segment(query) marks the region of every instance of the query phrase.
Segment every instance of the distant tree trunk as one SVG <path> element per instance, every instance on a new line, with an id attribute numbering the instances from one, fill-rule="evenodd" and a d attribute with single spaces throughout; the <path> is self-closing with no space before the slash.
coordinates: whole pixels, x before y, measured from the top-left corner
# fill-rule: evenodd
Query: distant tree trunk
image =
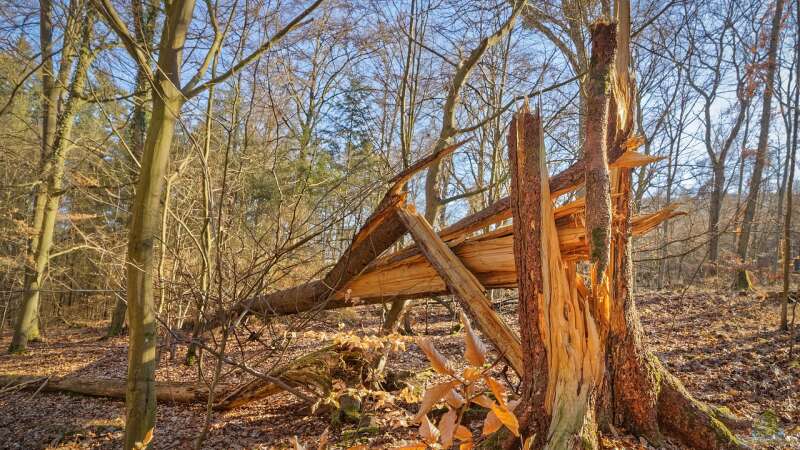
<path id="1" fill-rule="evenodd" d="M 78 59 L 69 88 L 69 96 L 58 118 L 54 132 L 51 153 L 47 156 L 48 160 L 43 167 L 48 171 L 43 173 L 40 182 L 45 187 L 37 198 L 35 221 L 38 220 L 40 201 L 44 203 L 42 207 L 40 228 L 33 253 L 34 263 L 33 272 L 29 273 L 29 278 L 9 352 L 25 352 L 29 340 L 38 338 L 39 331 L 38 326 L 39 293 L 49 261 L 62 190 L 65 160 L 71 145 L 74 116 L 80 104 L 87 78 L 88 69 L 92 59 L 90 46 L 93 35 L 94 14 L 92 8 L 87 8 L 87 12 L 81 22 L 83 29 L 82 37 L 78 54 Z"/>
<path id="2" fill-rule="evenodd" d="M 187 365 L 192 365 L 196 359 L 197 347 L 194 342 L 201 332 L 205 310 L 207 306 L 212 273 L 212 246 L 213 238 L 211 232 L 211 210 L 212 206 L 210 168 L 208 163 L 210 155 L 211 143 L 214 88 L 213 86 L 208 89 L 206 106 L 203 148 L 203 167 L 201 179 L 201 188 L 203 203 L 203 218 L 200 243 L 201 247 L 201 270 L 200 301 L 197 305 L 192 336 L 192 341 L 189 345 L 185 361 Z M 216 77 L 216 69 L 219 53 L 215 53 L 213 57 L 211 75 Z"/>
<path id="3" fill-rule="evenodd" d="M 42 57 L 42 137 L 38 170 L 41 177 L 50 171 L 52 147 L 58 120 L 58 106 L 66 81 L 67 72 L 64 68 L 71 63 L 73 15 L 68 16 L 64 33 L 59 73 L 55 75 L 55 68 L 53 50 L 52 5 L 51 0 L 40 0 L 40 46 Z M 25 268 L 23 298 L 23 306 L 18 318 L 17 325 L 24 320 L 27 324 L 25 325 L 27 340 L 37 340 L 40 336 L 38 321 L 39 292 L 32 290 L 32 284 L 35 277 L 35 255 L 41 231 L 47 194 L 47 185 L 40 179 L 33 191 L 33 213 L 31 223 L 31 234 L 28 240 L 27 253 L 25 260 Z M 11 352 L 21 351 L 21 348 L 16 348 L 12 340 Z"/>
<path id="4" fill-rule="evenodd" d="M 709 236 L 708 253 L 708 261 L 714 265 L 718 262 L 720 234 L 719 226 L 720 216 L 724 197 L 725 177 L 725 167 L 724 162 L 713 163 L 713 179 L 711 196 L 709 206 L 709 215 L 708 232 Z"/>
<path id="5" fill-rule="evenodd" d="M 783 296 L 781 306 L 780 329 L 784 331 L 788 330 L 788 300 L 791 282 L 790 267 L 792 260 L 791 230 L 793 207 L 793 188 L 798 140 L 798 136 L 800 121 L 798 111 L 800 107 L 800 21 L 797 21 L 796 26 L 794 61 L 796 77 L 794 97 L 794 110 L 793 117 L 791 150 L 787 149 L 790 154 L 786 169 L 788 173 L 785 196 L 786 202 L 783 236 Z M 796 2 L 798 15 L 795 17 L 800 17 L 800 2 Z"/>
<path id="6" fill-rule="evenodd" d="M 758 201 L 763 172 L 767 157 L 771 112 L 771 102 L 773 94 L 777 54 L 779 43 L 783 6 L 784 0 L 776 0 L 775 9 L 771 26 L 766 73 L 766 81 L 764 89 L 759 137 L 755 163 L 750 181 L 749 191 L 737 247 L 737 253 L 742 263 L 747 261 L 749 242 Z M 746 269 L 742 268 L 737 271 L 735 285 L 737 289 L 744 290 L 752 288 L 749 273 Z"/>

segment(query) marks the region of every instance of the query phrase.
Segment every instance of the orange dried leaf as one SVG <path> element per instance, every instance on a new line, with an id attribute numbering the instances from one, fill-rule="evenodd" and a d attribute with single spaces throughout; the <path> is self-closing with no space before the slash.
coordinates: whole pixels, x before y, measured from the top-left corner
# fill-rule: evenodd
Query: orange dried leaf
<path id="1" fill-rule="evenodd" d="M 497 419 L 511 431 L 515 436 L 519 436 L 519 424 L 517 418 L 512 411 L 504 406 L 500 405 L 492 407 L 492 413 L 494 413 Z"/>
<path id="2" fill-rule="evenodd" d="M 485 375 L 484 378 L 489 388 L 501 406 L 505 407 L 506 403 L 505 398 L 505 389 L 502 384 L 489 375 Z"/>
<path id="3" fill-rule="evenodd" d="M 459 450 L 472 450 L 474 447 L 474 445 L 472 441 L 468 441 L 461 444 L 460 443 Z"/>
<path id="4" fill-rule="evenodd" d="M 448 412 L 444 414 L 440 420 L 438 427 L 441 433 L 441 443 L 444 448 L 450 448 L 452 445 L 453 439 L 457 426 L 456 422 L 457 420 L 457 412 L 453 409 L 448 409 Z"/>
<path id="5" fill-rule="evenodd" d="M 479 396 L 472 398 L 471 401 L 472 402 L 481 406 L 485 408 L 491 409 L 495 404 L 495 402 L 490 399 L 485 395 L 479 395 Z"/>
<path id="6" fill-rule="evenodd" d="M 474 367 L 468 367 L 464 369 L 463 374 L 464 379 L 468 382 L 472 382 L 480 378 L 483 372 L 479 369 Z"/>
<path id="7" fill-rule="evenodd" d="M 418 338 L 416 341 L 418 346 L 422 349 L 430 362 L 433 369 L 437 372 L 441 374 L 453 375 L 453 370 L 449 360 L 440 353 L 433 345 L 430 341 L 424 338 Z"/>
<path id="8" fill-rule="evenodd" d="M 419 428 L 419 433 L 422 438 L 425 442 L 429 444 L 433 444 L 438 442 L 440 436 L 440 432 L 438 428 L 432 424 L 426 414 L 422 419 L 421 424 Z"/>
<path id="9" fill-rule="evenodd" d="M 427 414 L 433 406 L 447 395 L 459 383 L 456 381 L 447 382 L 438 384 L 431 387 L 426 390 L 421 403 L 420 408 L 415 418 L 417 421 Z"/>
<path id="10" fill-rule="evenodd" d="M 461 395 L 456 389 L 451 389 L 445 396 L 445 400 L 448 405 L 456 409 L 461 407 L 465 402 L 464 398 Z"/>
<path id="11" fill-rule="evenodd" d="M 454 436 L 461 441 L 472 441 L 472 434 L 467 427 L 463 425 L 459 425 L 456 430 Z"/>
<path id="12" fill-rule="evenodd" d="M 483 425 L 482 436 L 487 436 L 495 432 L 500 429 L 503 425 L 502 423 L 494 412 L 494 407 L 486 417 Z"/>
<path id="13" fill-rule="evenodd" d="M 465 357 L 469 363 L 476 367 L 480 367 L 484 365 L 486 361 L 486 349 L 483 343 L 475 333 L 468 319 L 465 314 L 461 311 L 461 320 L 465 329 Z"/>

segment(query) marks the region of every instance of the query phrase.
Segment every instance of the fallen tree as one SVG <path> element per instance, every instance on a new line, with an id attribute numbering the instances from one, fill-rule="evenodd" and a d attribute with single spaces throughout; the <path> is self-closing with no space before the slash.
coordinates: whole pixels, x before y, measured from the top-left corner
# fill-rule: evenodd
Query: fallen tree
<path id="1" fill-rule="evenodd" d="M 65 392 L 91 396 L 124 399 L 126 391 L 126 381 L 119 379 L 98 379 L 69 376 L 63 377 L 52 377 L 6 374 L 8 375 L 0 375 L 0 385 L 3 391 L 21 389 L 49 392 Z M 162 402 L 194 403 L 207 401 L 209 390 L 201 384 L 186 382 L 156 382 L 156 389 L 157 401 Z M 226 388 L 222 387 L 220 392 Z"/>
<path id="2" fill-rule="evenodd" d="M 400 298 L 407 299 L 446 294 L 450 291 L 445 282 L 415 244 L 414 246 L 378 259 L 368 265 L 364 271 L 347 282 L 323 301 L 318 293 L 325 282 L 317 280 L 284 290 L 278 291 L 243 302 L 225 312 L 230 315 L 255 314 L 261 316 L 284 315 L 317 310 L 326 310 L 386 302 Z M 447 234 L 447 228 L 439 234 L 463 263 L 478 279 L 485 288 L 516 288 L 516 276 L 513 252 L 513 226 L 505 226 L 479 236 L 468 237 L 472 227 L 466 227 L 462 234 Z M 562 254 L 566 260 L 573 261 L 583 258 L 589 253 L 584 229 L 581 225 L 584 200 L 580 199 L 555 209 L 554 214 L 557 222 Z M 650 231 L 666 220 L 680 214 L 676 205 L 671 205 L 658 212 L 638 216 L 633 219 L 633 235 L 642 235 Z M 614 167 L 639 167 L 655 159 L 631 151 L 626 153 Z M 209 321 L 209 330 L 225 319 L 218 317 Z M 391 214 L 396 217 L 394 209 Z"/>
<path id="3" fill-rule="evenodd" d="M 296 359 L 269 372 L 270 377 L 278 378 L 287 385 L 294 387 L 302 387 L 307 390 L 312 389 L 318 393 L 317 397 L 324 397 L 332 391 L 334 378 L 346 381 L 348 385 L 355 385 L 365 381 L 375 362 L 375 358 L 363 350 L 344 345 L 333 344 Z M 265 378 L 256 378 L 225 392 L 214 405 L 215 409 L 226 410 L 269 397 L 278 393 L 284 392 L 284 388 L 276 383 Z"/>
<path id="4" fill-rule="evenodd" d="M 323 398 L 332 391 L 334 379 L 341 379 L 352 385 L 365 381 L 375 362 L 375 356 L 364 349 L 344 343 L 334 343 L 280 365 L 269 371 L 266 376 L 256 377 L 240 385 L 219 385 L 215 390 L 215 409 L 227 410 L 286 391 L 286 386 L 315 393 L 308 398 Z M 99 379 L 74 376 L 56 377 L 7 374 L 0 376 L 0 394 L 21 389 L 48 392 L 64 392 L 89 396 L 124 399 L 126 391 L 126 381 L 119 379 Z M 172 382 L 158 381 L 156 385 L 157 402 L 199 403 L 208 402 L 209 389 L 205 384 L 196 382 Z"/>

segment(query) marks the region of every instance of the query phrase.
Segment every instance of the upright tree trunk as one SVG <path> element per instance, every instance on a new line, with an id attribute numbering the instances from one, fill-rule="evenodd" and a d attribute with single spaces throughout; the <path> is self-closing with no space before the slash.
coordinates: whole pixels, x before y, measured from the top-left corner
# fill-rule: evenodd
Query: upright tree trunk
<path id="1" fill-rule="evenodd" d="M 783 296 L 781 306 L 780 329 L 784 331 L 788 330 L 788 300 L 791 282 L 790 275 L 790 267 L 792 259 L 791 230 L 793 207 L 793 188 L 798 140 L 798 135 L 800 122 L 798 111 L 800 107 L 800 19 L 796 24 L 794 61 L 796 76 L 794 99 L 794 105 L 795 111 L 793 116 L 791 149 L 787 148 L 787 153 L 791 153 L 788 161 L 786 170 L 788 174 L 785 193 L 786 201 L 783 236 Z M 800 18 L 800 2 L 796 2 L 798 13 L 796 17 Z"/>
<path id="2" fill-rule="evenodd" d="M 160 200 L 176 123 L 183 105 L 184 97 L 180 90 L 180 72 L 183 46 L 194 7 L 194 0 L 177 0 L 168 5 L 161 37 L 153 99 L 153 109 L 144 144 L 140 175 L 133 204 L 127 255 L 127 296 L 130 336 L 129 341 L 126 407 L 126 427 L 124 445 L 127 450 L 149 442 L 152 438 L 155 421 L 155 384 L 157 329 L 153 284 L 155 261 L 154 249 L 160 226 Z"/>
<path id="3" fill-rule="evenodd" d="M 716 266 L 719 254 L 719 244 L 720 238 L 719 229 L 720 215 L 724 196 L 725 174 L 724 162 L 713 163 L 713 184 L 709 206 L 708 229 L 709 238 L 708 249 L 708 261 Z"/>
<path id="4" fill-rule="evenodd" d="M 89 8 L 82 23 L 83 32 L 78 59 L 69 88 L 69 96 L 58 118 L 54 132 L 51 151 L 43 168 L 46 172 L 42 174 L 44 178 L 39 182 L 45 187 L 39 190 L 36 200 L 34 225 L 39 225 L 38 236 L 30 241 L 33 246 L 33 270 L 26 275 L 26 287 L 9 352 L 25 352 L 29 340 L 38 338 L 39 334 L 38 324 L 39 294 L 49 260 L 62 190 L 65 163 L 68 151 L 71 146 L 71 137 L 75 113 L 80 104 L 92 55 L 90 47 L 93 31 L 94 15 L 93 10 Z"/>
<path id="5" fill-rule="evenodd" d="M 27 253 L 25 261 L 23 299 L 16 324 L 17 330 L 24 321 L 24 333 L 28 340 L 37 340 L 40 336 L 38 321 L 39 291 L 31 289 L 35 275 L 35 255 L 41 233 L 45 206 L 47 199 L 47 185 L 44 181 L 45 176 L 51 169 L 52 146 L 58 119 L 59 102 L 66 83 L 65 67 L 71 63 L 72 39 L 72 13 L 68 18 L 64 33 L 59 74 L 55 73 L 53 48 L 52 5 L 51 0 L 40 0 L 40 46 L 42 57 L 42 137 L 38 170 L 41 178 L 34 188 L 33 197 L 33 213 L 31 223 L 31 235 L 28 241 Z M 17 346 L 13 341 L 8 351 L 13 352 L 23 351 L 25 346 Z"/>
<path id="6" fill-rule="evenodd" d="M 524 357 L 529 364 L 544 360 L 546 376 L 541 366 L 523 374 L 523 401 L 518 410 L 527 437 L 536 432 L 534 448 L 590 448 L 596 446 L 596 422 L 603 427 L 619 426 L 658 445 L 662 442 L 662 432 L 667 432 L 693 448 L 704 449 L 739 448 L 739 444 L 721 422 L 718 413 L 689 395 L 678 380 L 667 372 L 645 346 L 641 325 L 632 295 L 633 279 L 630 239 L 631 233 L 631 170 L 622 168 L 604 176 L 603 159 L 589 153 L 608 146 L 611 153 L 633 146 L 637 139 L 631 138 L 633 111 L 630 107 L 634 84 L 618 73 L 629 69 L 617 67 L 615 96 L 612 100 L 604 146 L 591 141 L 604 133 L 589 129 L 588 123 L 607 123 L 594 116 L 587 117 L 586 150 L 587 191 L 586 222 L 592 265 L 591 290 L 586 298 L 576 297 L 575 270 L 561 265 L 557 246 L 548 231 L 552 218 L 549 201 L 541 201 L 547 191 L 537 189 L 528 161 L 534 158 L 519 150 L 521 143 L 529 139 L 520 139 L 519 124 L 512 124 L 509 147 L 512 152 L 512 207 L 515 228 L 514 243 L 520 293 L 520 325 L 523 333 Z M 613 206 L 607 202 L 611 192 L 617 220 L 609 234 L 603 230 Z M 593 93 L 600 92 L 591 89 L 586 110 L 599 114 Z M 593 42 L 609 30 L 593 26 Z M 534 409 L 544 395 L 544 412 Z M 630 27 L 620 25 L 620 34 L 627 37 Z M 603 178 L 610 179 L 610 194 L 605 192 L 609 185 L 602 183 Z M 590 79 L 598 81 L 603 78 L 590 73 Z M 542 161 L 537 168 L 546 177 Z M 596 269 L 604 265 L 607 269 L 601 273 Z M 537 150 L 527 143 L 532 155 Z M 542 395 L 542 383 L 546 383 L 546 392 Z M 601 182 L 592 184 L 590 180 L 599 178 Z"/>
<path id="7" fill-rule="evenodd" d="M 200 301 L 197 305 L 194 321 L 194 328 L 192 334 L 192 342 L 188 347 L 185 361 L 188 366 L 194 364 L 198 347 L 193 343 L 201 331 L 208 300 L 212 273 L 212 244 L 213 238 L 211 232 L 211 183 L 209 162 L 211 142 L 214 87 L 212 86 L 208 91 L 205 115 L 206 124 L 205 124 L 202 156 L 203 160 L 201 183 L 201 188 L 203 203 L 203 219 L 200 242 L 201 248 L 201 270 Z M 218 52 L 213 57 L 211 74 L 213 78 L 216 74 Z"/>
<path id="8" fill-rule="evenodd" d="M 782 16 L 784 0 L 776 0 L 775 9 L 771 26 L 767 63 L 766 76 L 763 98 L 761 120 L 757 152 L 750 183 L 749 191 L 742 224 L 741 231 L 737 245 L 737 253 L 742 263 L 747 261 L 750 238 L 761 186 L 764 167 L 766 163 L 768 146 L 771 112 L 771 103 L 773 92 Z M 735 285 L 736 289 L 751 289 L 751 283 L 748 271 L 743 268 L 737 271 Z"/>
<path id="9" fill-rule="evenodd" d="M 134 448 L 137 443 L 149 442 L 155 421 L 155 391 L 156 347 L 157 331 L 153 290 L 154 248 L 160 223 L 159 214 L 162 185 L 178 112 L 182 105 L 181 98 L 172 90 L 172 96 L 154 99 L 152 117 L 149 125 L 142 163 L 142 171 L 137 187 L 129 238 L 127 261 L 127 297 L 130 335 L 125 449 Z"/>
<path id="10" fill-rule="evenodd" d="M 142 156 L 147 125 L 146 118 L 146 105 L 150 84 L 147 78 L 147 74 L 143 68 L 139 67 L 137 71 L 135 90 L 137 94 L 134 98 L 134 104 L 131 116 L 130 149 L 132 153 L 130 162 L 132 167 L 139 165 Z M 148 2 L 148 6 L 143 10 L 142 0 L 133 0 L 132 5 L 137 41 L 145 47 L 151 47 L 154 35 L 156 15 L 153 4 Z M 127 306 L 125 298 L 118 297 L 107 334 L 110 337 L 119 335 L 124 331 Z M 139 173 L 132 173 L 134 179 Z"/>

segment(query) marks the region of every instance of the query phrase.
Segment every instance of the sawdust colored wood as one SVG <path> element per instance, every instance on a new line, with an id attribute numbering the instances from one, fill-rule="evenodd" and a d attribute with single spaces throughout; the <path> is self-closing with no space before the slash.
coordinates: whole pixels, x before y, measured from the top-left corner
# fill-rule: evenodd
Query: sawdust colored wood
<path id="1" fill-rule="evenodd" d="M 523 373 L 522 356 L 519 338 L 514 332 L 494 311 L 485 293 L 485 289 L 474 275 L 464 265 L 448 246 L 435 232 L 425 219 L 414 210 L 413 206 L 408 205 L 399 209 L 398 214 L 426 258 L 446 284 L 450 292 L 456 296 L 483 333 L 518 373 Z"/>

